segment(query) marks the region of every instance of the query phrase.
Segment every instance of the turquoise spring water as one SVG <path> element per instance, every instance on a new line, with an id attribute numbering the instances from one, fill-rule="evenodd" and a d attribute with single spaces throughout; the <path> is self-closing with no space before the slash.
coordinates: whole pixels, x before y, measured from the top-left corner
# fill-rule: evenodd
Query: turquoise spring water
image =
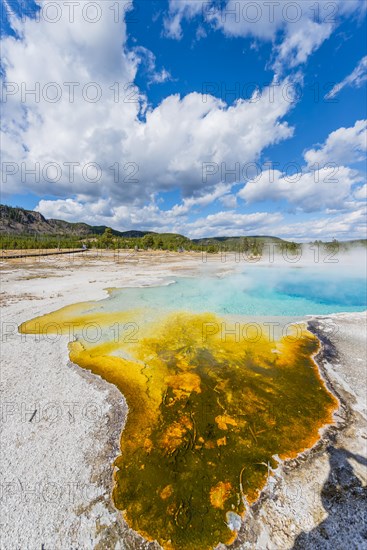
<path id="1" fill-rule="evenodd" d="M 365 277 L 361 275 L 346 274 L 344 270 L 336 269 L 321 270 L 308 267 L 296 268 L 283 268 L 264 266 L 251 266 L 241 271 L 221 277 L 207 275 L 196 277 L 181 277 L 167 279 L 162 286 L 121 289 L 113 290 L 109 299 L 103 305 L 104 309 L 113 310 L 126 310 L 138 307 L 167 311 L 180 310 L 198 312 L 210 312 L 222 315 L 273 316 L 301 317 L 305 315 L 322 315 L 334 313 L 362 311 L 367 308 L 367 293 Z"/>

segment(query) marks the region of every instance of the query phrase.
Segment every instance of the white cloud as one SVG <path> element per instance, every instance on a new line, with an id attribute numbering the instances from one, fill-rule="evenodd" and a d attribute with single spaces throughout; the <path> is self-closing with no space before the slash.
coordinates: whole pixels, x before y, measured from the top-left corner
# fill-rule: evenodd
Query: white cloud
<path id="1" fill-rule="evenodd" d="M 133 229 L 149 229 L 153 227 L 164 229 L 175 220 L 174 216 L 161 210 L 153 203 L 143 207 L 130 207 L 123 205 L 115 206 L 110 199 L 99 199 L 87 202 L 80 199 L 70 199 L 46 200 L 41 200 L 36 208 L 36 210 L 43 214 L 46 218 L 61 219 L 68 221 L 81 221 L 94 225 L 104 225 L 111 226 L 116 229 L 124 230 Z"/>
<path id="2" fill-rule="evenodd" d="M 274 234 L 281 237 L 299 241 L 308 241 L 312 239 L 320 239 L 324 241 L 336 238 L 341 240 L 354 239 L 366 239 L 366 208 L 363 206 L 358 208 L 354 208 L 351 212 L 335 215 L 328 215 L 300 222 L 279 224 L 274 227 Z"/>
<path id="3" fill-rule="evenodd" d="M 367 200 L 367 184 L 364 184 L 364 185 L 355 190 L 353 194 L 354 198 L 358 200 Z"/>
<path id="4" fill-rule="evenodd" d="M 246 214 L 240 214 L 233 211 L 223 211 L 201 217 L 192 222 L 176 206 L 169 210 L 160 210 L 158 206 L 154 204 L 142 207 L 131 207 L 123 206 L 113 207 L 110 202 L 102 200 L 92 203 L 85 203 L 72 199 L 64 200 L 41 200 L 37 208 L 46 218 L 63 219 L 67 221 L 82 221 L 95 225 L 107 225 L 119 230 L 142 229 L 160 232 L 176 232 L 184 234 L 192 238 L 220 235 L 225 236 L 258 232 L 271 232 L 272 225 L 282 219 L 282 215 L 278 213 L 269 214 L 265 212 L 261 212 Z"/>
<path id="5" fill-rule="evenodd" d="M 158 71 L 154 72 L 152 77 L 151 82 L 158 83 L 163 83 L 168 81 L 173 80 L 172 76 L 169 71 L 168 71 L 164 68 L 160 71 Z"/>
<path id="6" fill-rule="evenodd" d="M 313 4 L 307 0 L 300 3 L 290 3 L 286 0 L 282 0 L 273 5 L 265 0 L 261 0 L 250 4 L 247 0 L 229 0 L 224 8 L 215 10 L 209 15 L 209 19 L 228 36 L 243 37 L 253 37 L 260 40 L 273 42 L 274 52 L 276 58 L 275 65 L 276 71 L 281 72 L 282 64 L 294 67 L 305 62 L 310 54 L 318 48 L 331 34 L 333 27 L 332 23 L 319 23 L 314 21 Z M 279 43 L 277 36 L 281 32 L 282 38 Z"/>
<path id="7" fill-rule="evenodd" d="M 233 211 L 221 212 L 202 217 L 193 222 L 184 217 L 175 215 L 173 209 L 166 211 L 161 210 L 155 205 L 146 206 L 142 208 L 122 206 L 114 208 L 107 201 L 99 200 L 95 203 L 86 204 L 72 199 L 51 201 L 41 200 L 37 209 L 47 218 L 65 219 L 71 221 L 82 221 L 95 225 L 107 225 L 119 230 L 142 229 L 160 232 L 177 232 L 193 238 L 198 238 L 212 236 L 231 236 L 249 234 L 275 235 L 288 239 L 302 241 L 308 241 L 312 239 L 320 239 L 325 240 L 335 238 L 342 239 L 366 237 L 366 207 L 353 205 L 353 209 L 342 213 L 332 214 L 323 214 L 319 217 L 292 222 L 290 217 L 285 218 L 281 214 L 272 212 L 257 212 L 249 214 L 241 214 Z"/>
<path id="8" fill-rule="evenodd" d="M 169 0 L 169 11 L 164 20 L 164 27 L 166 36 L 178 40 L 182 39 L 182 21 L 185 19 L 190 19 L 202 13 L 204 7 L 204 3 L 200 1 L 184 0 Z"/>
<path id="9" fill-rule="evenodd" d="M 328 163 L 333 163 L 338 165 L 351 163 L 361 161 L 366 158 L 367 146 L 367 120 L 358 120 L 353 127 L 345 128 L 343 127 L 329 134 L 327 140 L 317 149 L 312 149 L 308 150 L 304 153 L 304 157 L 309 166 L 317 163 L 320 166 L 324 166 Z"/>
<path id="10" fill-rule="evenodd" d="M 202 25 L 199 25 L 196 31 L 196 40 L 198 41 L 204 38 L 206 38 L 207 34 L 206 30 L 205 29 Z"/>
<path id="11" fill-rule="evenodd" d="M 283 64 L 295 67 L 306 62 L 309 56 L 320 47 L 323 42 L 331 35 L 333 27 L 331 23 L 327 24 L 318 23 L 305 17 L 303 20 L 287 28 L 284 40 L 277 49 L 277 58 L 275 64 L 275 68 L 280 71 Z"/>
<path id="12" fill-rule="evenodd" d="M 126 134 L 126 128 L 134 124 L 140 109 L 142 97 L 131 86 L 126 91 L 123 86 L 134 81 L 138 61 L 136 56 L 125 50 L 126 28 L 123 18 L 115 22 L 110 2 L 100 2 L 101 16 L 100 22 L 92 24 L 78 14 L 73 22 L 69 22 L 68 12 L 62 9 L 62 18 L 56 23 L 51 23 L 42 18 L 38 21 L 32 19 L 12 20 L 20 38 L 6 37 L 0 40 L 6 77 L 4 85 L 15 93 L 7 97 L 3 109 L 2 153 L 4 162 L 24 163 L 24 168 L 31 169 L 39 162 L 42 168 L 49 162 L 59 163 L 76 162 L 83 166 L 90 162 L 98 162 L 107 157 L 117 159 L 115 151 Z M 76 169 L 75 182 L 70 181 L 64 169 L 63 177 L 55 185 L 40 177 L 22 177 L 20 171 L 10 180 L 4 190 L 12 193 L 28 191 L 64 196 L 73 193 L 97 194 L 103 191 L 103 184 L 97 185 L 81 177 L 80 169 Z M 94 102 L 95 94 L 101 94 L 101 100 Z M 128 2 L 120 2 L 119 6 L 123 8 Z M 25 92 L 36 89 L 36 95 Z"/>
<path id="13" fill-rule="evenodd" d="M 61 198 L 76 196 L 99 198 L 111 197 L 115 204 L 145 204 L 157 192 L 180 189 L 183 198 L 197 197 L 212 191 L 221 180 L 220 171 L 203 182 L 203 162 L 225 163 L 229 170 L 238 162 L 245 163 L 257 160 L 264 148 L 292 136 L 293 131 L 283 119 L 293 106 L 282 93 L 282 86 L 271 86 L 275 98 L 269 102 L 269 88 L 265 88 L 257 101 L 239 101 L 231 106 L 212 96 L 193 92 L 183 97 L 176 95 L 168 96 L 154 109 L 147 106 L 147 99 L 133 84 L 142 53 L 138 48 L 131 52 L 126 49 L 126 29 L 124 21 L 113 22 L 112 0 L 101 2 L 102 19 L 93 26 L 81 18 L 70 24 L 65 16 L 57 23 L 25 19 L 16 23 L 20 38 L 6 37 L 1 42 L 8 92 L 13 84 L 19 89 L 7 97 L 3 111 L 3 163 L 23 163 L 14 175 L 5 177 L 3 192 L 11 194 L 23 192 L 52 195 Z M 34 89 L 37 82 L 41 91 L 39 101 L 30 95 L 22 102 L 21 89 Z M 75 99 L 72 103 L 67 83 L 75 82 Z M 24 170 L 34 169 L 39 162 L 40 175 L 25 174 Z M 61 99 L 55 102 L 49 100 L 56 91 L 61 90 Z M 102 93 L 98 102 L 88 101 L 98 90 Z M 98 170 L 85 171 L 90 163 L 96 163 Z M 46 171 L 47 163 L 58 163 L 56 168 Z M 145 51 L 149 63 L 155 67 L 155 60 Z M 81 93 L 89 90 L 87 100 Z M 69 162 L 79 163 L 70 168 Z"/>
<path id="14" fill-rule="evenodd" d="M 232 211 L 227 211 L 223 212 L 218 212 L 199 219 L 192 223 L 188 224 L 189 234 L 193 237 L 199 238 L 205 236 L 232 236 L 250 234 L 257 232 L 265 234 L 271 233 L 275 223 L 282 219 L 282 215 L 278 213 L 259 212 L 247 214 L 243 214 Z"/>
<path id="15" fill-rule="evenodd" d="M 224 207 L 232 209 L 237 207 L 237 198 L 235 195 L 231 194 L 227 194 L 220 198 L 219 200 Z"/>
<path id="16" fill-rule="evenodd" d="M 327 0 L 321 0 L 316 3 L 312 0 L 302 0 L 302 2 L 290 2 L 286 0 L 281 0 L 273 3 L 266 0 L 259 0 L 252 2 L 245 0 L 228 0 L 220 6 L 214 0 L 203 3 L 190 0 L 170 0 L 168 14 L 165 21 L 165 27 L 168 37 L 182 39 L 182 21 L 192 19 L 201 15 L 201 19 L 219 29 L 227 36 L 236 37 L 249 37 L 273 43 L 273 50 L 276 58 L 275 63 L 276 70 L 280 72 L 283 64 L 294 67 L 305 62 L 309 56 L 329 37 L 342 18 L 364 13 L 366 9 L 365 0 L 336 0 L 332 3 Z"/>
<path id="17" fill-rule="evenodd" d="M 367 56 L 364 56 L 358 64 L 350 74 L 340 82 L 335 85 L 332 89 L 325 97 L 326 99 L 330 99 L 336 96 L 343 88 L 348 86 L 360 88 L 367 79 Z"/>
<path id="18" fill-rule="evenodd" d="M 284 174 L 277 170 L 270 169 L 262 172 L 259 176 L 251 180 L 239 191 L 238 196 L 248 203 L 254 203 L 268 200 L 275 201 L 285 201 L 293 208 L 307 212 L 313 212 L 323 210 L 336 211 L 347 208 L 352 204 L 354 198 L 360 198 L 359 191 L 353 192 L 353 185 L 363 182 L 364 179 L 360 173 L 344 165 L 365 159 L 367 148 L 367 120 L 356 121 L 355 126 L 348 128 L 341 128 L 329 134 L 325 142 L 317 149 L 309 149 L 304 152 L 304 157 L 307 164 L 296 175 Z"/>
<path id="19" fill-rule="evenodd" d="M 349 168 L 342 166 L 337 169 L 331 168 L 323 168 L 319 170 L 300 173 L 293 176 L 286 175 L 277 170 L 268 170 L 261 173 L 260 177 L 249 181 L 237 195 L 248 203 L 252 203 L 264 201 L 286 201 L 291 205 L 306 212 L 312 212 L 327 209 L 339 209 L 344 208 L 351 195 L 351 187 L 362 180 L 357 173 Z"/>
<path id="20" fill-rule="evenodd" d="M 153 52 L 146 48 L 142 46 L 138 46 L 134 48 L 134 53 L 137 55 L 138 63 L 144 67 L 147 75 L 149 84 L 156 83 L 162 83 L 167 81 L 174 80 L 172 76 L 169 71 L 164 68 L 157 70 L 156 65 L 156 57 Z"/>
<path id="21" fill-rule="evenodd" d="M 231 190 L 231 184 L 225 184 L 221 182 L 216 185 L 215 189 L 205 194 L 196 197 L 192 197 L 183 199 L 182 203 L 174 205 L 171 211 L 174 216 L 179 216 L 186 215 L 193 211 L 198 207 L 203 208 L 214 202 L 218 199 L 222 202 L 226 197 L 228 197 Z"/>

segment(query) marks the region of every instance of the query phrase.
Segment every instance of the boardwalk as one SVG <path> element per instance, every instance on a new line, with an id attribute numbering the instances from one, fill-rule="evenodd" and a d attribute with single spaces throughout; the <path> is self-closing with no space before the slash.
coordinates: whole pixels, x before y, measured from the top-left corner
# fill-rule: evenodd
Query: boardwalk
<path id="1" fill-rule="evenodd" d="M 33 257 L 40 257 L 54 255 L 58 255 L 78 253 L 87 252 L 87 249 L 80 248 L 80 249 L 56 250 L 47 250 L 36 252 L 34 250 L 26 251 L 20 251 L 16 253 L 13 251 L 9 251 L 2 250 L 0 258 L 3 259 L 15 259 Z"/>

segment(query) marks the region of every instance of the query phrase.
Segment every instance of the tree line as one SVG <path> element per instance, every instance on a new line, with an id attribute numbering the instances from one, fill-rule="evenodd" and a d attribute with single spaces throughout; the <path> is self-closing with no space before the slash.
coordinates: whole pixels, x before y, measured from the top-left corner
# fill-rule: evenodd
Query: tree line
<path id="1" fill-rule="evenodd" d="M 115 236 L 111 228 L 106 228 L 102 235 L 89 235 L 84 237 L 61 235 L 44 235 L 40 234 L 30 235 L 0 235 L 0 248 L 4 250 L 45 249 L 78 249 L 83 247 L 90 248 L 117 250 L 129 249 L 142 250 L 182 251 L 205 251 L 209 253 L 232 252 L 246 253 L 246 255 L 261 256 L 267 243 L 267 238 L 261 237 L 252 237 L 230 238 L 224 240 L 208 239 L 202 239 L 197 242 L 179 234 L 167 233 L 162 234 L 156 233 L 148 233 L 141 237 Z M 296 254 L 300 252 L 301 244 L 294 242 L 280 240 L 275 242 L 281 252 L 286 251 L 291 254 Z M 331 252 L 338 250 L 340 243 L 335 239 L 329 243 L 313 242 L 321 245 Z"/>

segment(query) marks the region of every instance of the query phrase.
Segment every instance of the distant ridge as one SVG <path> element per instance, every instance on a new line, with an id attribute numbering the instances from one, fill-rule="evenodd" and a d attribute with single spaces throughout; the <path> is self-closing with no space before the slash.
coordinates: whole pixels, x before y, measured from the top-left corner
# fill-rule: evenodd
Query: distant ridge
<path id="1" fill-rule="evenodd" d="M 46 219 L 43 215 L 38 212 L 24 209 L 19 207 L 13 207 L 5 205 L 0 205 L 0 234 L 5 235 L 49 235 L 68 236 L 85 237 L 95 235 L 102 235 L 108 226 L 94 226 L 84 223 L 73 223 L 55 219 Z M 134 230 L 122 232 L 112 229 L 113 235 L 128 238 L 141 237 L 151 232 L 138 231 Z"/>
<path id="2" fill-rule="evenodd" d="M 107 228 L 111 230 L 113 236 L 129 239 L 140 239 L 148 234 L 154 236 L 155 239 L 161 238 L 165 241 L 170 239 L 182 246 L 189 244 L 207 246 L 213 245 L 217 247 L 223 243 L 230 247 L 237 247 L 246 240 L 251 241 L 252 245 L 256 242 L 260 245 L 271 242 L 278 243 L 287 243 L 291 241 L 272 236 L 260 235 L 218 236 L 195 239 L 190 239 L 183 235 L 171 233 L 160 233 L 149 231 L 130 230 L 126 231 L 119 231 L 104 225 L 95 226 L 80 222 L 74 223 L 56 219 L 47 219 L 38 212 L 17 207 L 0 204 L 0 236 L 13 236 L 36 237 L 40 236 L 63 237 L 70 237 L 84 239 L 90 237 L 103 235 Z M 367 239 L 356 239 L 343 241 L 351 245 L 366 244 Z"/>
<path id="3" fill-rule="evenodd" d="M 13 207 L 5 205 L 0 205 L 0 235 L 33 235 L 43 235 L 85 237 L 103 234 L 108 226 L 94 226 L 81 222 L 74 223 L 56 219 L 46 219 L 43 215 L 38 212 L 24 209 L 19 207 Z M 214 242 L 218 243 L 223 242 L 231 243 L 244 238 L 243 236 L 236 236 L 230 237 L 220 236 L 218 237 L 210 237 L 199 239 L 191 239 L 192 242 L 198 244 L 209 244 Z M 148 234 L 157 235 L 157 232 L 146 231 L 130 230 L 122 232 L 111 228 L 113 236 L 129 238 L 140 238 Z M 283 240 L 277 237 L 259 236 L 251 236 L 251 239 L 282 242 Z M 177 234 L 166 233 L 165 235 L 177 235 Z M 182 235 L 178 235 L 183 238 L 188 239 Z"/>

